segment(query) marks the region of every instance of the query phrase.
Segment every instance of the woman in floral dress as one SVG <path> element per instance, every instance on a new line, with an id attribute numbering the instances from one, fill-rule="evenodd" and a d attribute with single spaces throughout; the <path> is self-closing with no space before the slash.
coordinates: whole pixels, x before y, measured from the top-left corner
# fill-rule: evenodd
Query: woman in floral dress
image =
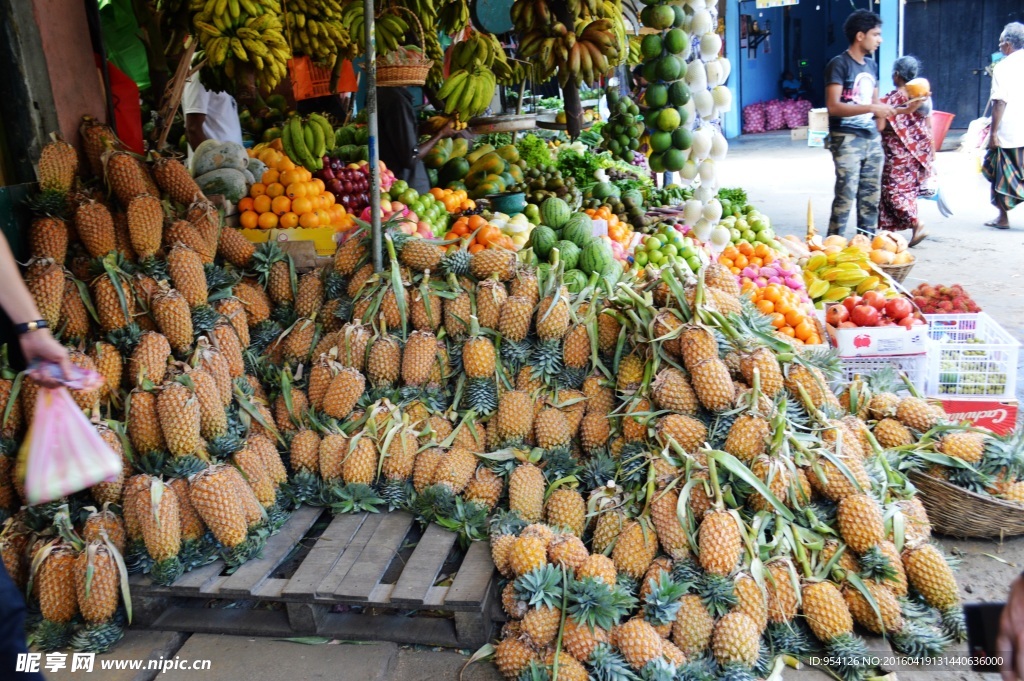
<path id="1" fill-rule="evenodd" d="M 883 99 L 895 109 L 897 114 L 885 120 L 882 132 L 882 142 L 885 154 L 879 215 L 879 228 L 890 231 L 913 230 L 909 245 L 914 246 L 927 236 L 923 223 L 918 218 L 917 202 L 921 187 L 930 174 L 933 154 L 930 99 L 911 101 L 905 89 L 906 82 L 918 76 L 919 62 L 914 57 L 904 56 L 894 63 L 893 80 L 897 87 Z"/>

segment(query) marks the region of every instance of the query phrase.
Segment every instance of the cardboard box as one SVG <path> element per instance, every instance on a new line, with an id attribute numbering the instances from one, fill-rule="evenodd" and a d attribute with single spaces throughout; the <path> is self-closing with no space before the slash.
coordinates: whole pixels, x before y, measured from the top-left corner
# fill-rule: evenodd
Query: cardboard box
<path id="1" fill-rule="evenodd" d="M 791 129 L 791 140 L 795 141 L 799 141 L 808 139 L 808 134 L 809 130 L 808 126 L 799 126 L 799 127 Z"/>
<path id="2" fill-rule="evenodd" d="M 304 228 L 263 230 L 257 229 L 243 229 L 239 230 L 251 243 L 263 243 L 272 239 L 279 242 L 302 241 L 308 241 L 313 242 L 317 255 L 332 255 L 336 251 L 338 242 L 342 233 L 337 231 L 334 227 L 321 227 L 308 229 Z"/>
<path id="3" fill-rule="evenodd" d="M 808 124 L 809 130 L 813 132 L 828 131 L 829 127 L 828 120 L 828 112 L 827 108 L 818 108 L 816 109 L 811 109 L 808 113 Z"/>
<path id="4" fill-rule="evenodd" d="M 828 131 L 818 131 L 810 130 L 808 133 L 808 140 L 807 145 L 810 147 L 824 148 L 826 139 L 828 135 Z"/>
<path id="5" fill-rule="evenodd" d="M 998 400 L 957 398 L 958 399 L 944 399 L 940 401 L 943 408 L 951 420 L 959 422 L 967 421 L 978 428 L 985 428 L 999 435 L 1005 435 L 1013 430 L 1017 421 L 1018 405 L 1016 400 Z"/>
<path id="6" fill-rule="evenodd" d="M 927 354 L 929 338 L 927 327 L 922 325 L 908 329 L 901 326 L 895 325 L 880 327 L 838 328 L 827 326 L 827 332 L 840 357 L 877 357 Z"/>

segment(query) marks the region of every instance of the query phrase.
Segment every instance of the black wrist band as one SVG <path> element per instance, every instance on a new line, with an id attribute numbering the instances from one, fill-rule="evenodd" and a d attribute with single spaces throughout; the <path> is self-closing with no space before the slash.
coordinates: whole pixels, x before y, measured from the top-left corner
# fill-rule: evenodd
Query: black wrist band
<path id="1" fill-rule="evenodd" d="M 47 321 L 43 319 L 17 324 L 14 327 L 17 334 L 22 335 L 38 330 L 38 329 L 49 328 L 49 325 Z"/>

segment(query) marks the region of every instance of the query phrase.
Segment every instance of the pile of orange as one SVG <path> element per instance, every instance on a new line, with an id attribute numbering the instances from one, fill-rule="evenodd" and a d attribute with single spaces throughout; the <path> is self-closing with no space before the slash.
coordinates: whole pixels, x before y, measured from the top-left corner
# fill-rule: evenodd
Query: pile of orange
<path id="1" fill-rule="evenodd" d="M 332 226 L 343 227 L 351 222 L 344 209 L 331 192 L 326 191 L 324 183 L 321 179 L 313 177 L 310 171 L 295 163 L 284 153 L 271 147 L 266 147 L 253 154 L 269 167 L 259 180 L 251 186 L 249 195 L 239 202 L 240 226 L 245 229 L 302 228 L 312 228 Z"/>
<path id="2" fill-rule="evenodd" d="M 745 281 L 741 287 L 741 292 L 749 296 L 754 305 L 763 313 L 771 318 L 772 324 L 779 333 L 809 345 L 822 344 L 822 338 L 817 321 L 797 292 L 783 285 L 773 284 L 760 288 L 753 281 Z"/>
<path id="3" fill-rule="evenodd" d="M 475 209 L 476 207 L 475 201 L 469 199 L 466 190 L 455 190 L 435 187 L 430 190 L 430 194 L 436 199 L 441 202 L 449 214 L 453 214 Z"/>
<path id="4" fill-rule="evenodd" d="M 749 265 L 755 265 L 759 266 L 768 265 L 775 261 L 779 254 L 766 244 L 758 243 L 756 246 L 745 241 L 725 247 L 719 259 L 719 263 L 728 267 L 734 274 L 738 274 Z"/>
<path id="5" fill-rule="evenodd" d="M 515 251 L 516 247 L 510 236 L 503 234 L 499 228 L 491 224 L 480 215 L 472 215 L 459 217 L 444 236 L 444 240 L 461 240 L 461 244 L 452 244 L 451 249 L 464 248 L 472 254 L 476 253 L 487 248 L 503 248 Z"/>
<path id="6" fill-rule="evenodd" d="M 597 209 L 587 209 L 583 212 L 593 219 L 602 219 L 606 221 L 608 225 L 608 236 L 614 241 L 618 243 L 628 250 L 628 247 L 631 243 L 633 236 L 633 230 L 630 224 L 619 219 L 618 215 L 612 212 L 608 206 L 602 206 Z"/>

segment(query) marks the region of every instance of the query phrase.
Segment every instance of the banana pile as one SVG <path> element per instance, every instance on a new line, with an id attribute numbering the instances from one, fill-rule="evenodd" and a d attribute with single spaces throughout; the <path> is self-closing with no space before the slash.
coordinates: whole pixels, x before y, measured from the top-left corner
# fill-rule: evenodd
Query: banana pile
<path id="1" fill-rule="evenodd" d="M 280 0 L 194 0 L 190 8 L 196 11 L 192 22 L 210 68 L 221 69 L 228 79 L 233 79 L 241 71 L 243 63 L 252 66 L 257 84 L 265 93 L 273 90 L 287 72 L 287 61 L 293 56 L 283 33 Z"/>
<path id="2" fill-rule="evenodd" d="M 287 28 L 293 53 L 307 55 L 315 61 L 333 64 L 334 59 L 338 53 L 346 48 L 351 42 L 349 31 L 342 23 L 343 9 L 339 0 L 288 0 L 284 21 Z"/>
<path id="3" fill-rule="evenodd" d="M 643 55 L 641 50 L 642 36 L 636 35 L 628 37 L 629 51 L 626 62 L 629 67 L 634 67 L 642 63 L 643 59 Z"/>
<path id="4" fill-rule="evenodd" d="M 383 55 L 407 43 L 406 36 L 410 29 L 409 24 L 397 13 L 385 12 L 375 19 L 375 40 L 377 55 Z M 349 49 L 350 57 L 365 53 L 366 40 L 364 18 L 364 7 L 361 0 L 353 0 L 344 6 L 341 21 L 342 25 L 351 38 Z"/>
<path id="5" fill-rule="evenodd" d="M 323 157 L 329 148 L 333 147 L 335 139 L 335 132 L 329 121 L 321 115 L 315 113 L 310 115 L 304 120 L 299 116 L 293 116 L 282 128 L 282 143 L 284 151 L 292 161 L 299 163 L 309 171 L 314 172 L 323 168 Z"/>
<path id="6" fill-rule="evenodd" d="M 624 61 L 628 54 L 628 42 L 620 8 L 615 2 L 594 0 L 573 0 L 566 4 L 574 20 L 572 29 L 554 16 L 547 0 L 516 0 L 511 7 L 511 16 L 516 29 L 522 37 L 519 48 L 519 57 L 534 62 L 536 79 L 543 81 L 556 74 L 563 88 L 570 82 L 577 84 L 590 84 Z"/>

